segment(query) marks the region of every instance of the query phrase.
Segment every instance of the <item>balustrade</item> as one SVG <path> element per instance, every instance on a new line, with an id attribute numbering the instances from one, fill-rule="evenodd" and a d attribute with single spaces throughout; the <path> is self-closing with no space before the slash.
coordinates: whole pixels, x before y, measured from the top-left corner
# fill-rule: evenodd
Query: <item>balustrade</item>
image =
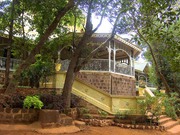
<path id="1" fill-rule="evenodd" d="M 110 63 L 111 65 L 109 70 L 109 60 L 105 59 L 93 59 L 91 60 L 83 67 L 82 68 L 81 70 L 85 70 L 98 71 L 109 71 L 111 72 L 124 74 L 129 75 L 134 75 L 133 67 L 132 67 L 129 65 L 123 64 L 116 62 L 115 63 L 112 59 Z M 10 66 L 10 70 L 14 70 L 21 61 L 20 60 L 14 59 L 11 58 Z M 69 65 L 70 61 L 71 60 L 64 60 L 62 61 L 61 62 L 62 66 L 61 67 L 61 71 L 66 71 Z M 0 69 L 1 69 L 5 70 L 6 66 L 6 58 L 4 57 L 0 57 Z M 114 62 L 115 64 L 115 70 L 114 67 Z M 132 69 L 132 74 L 131 72 Z"/>
<path id="2" fill-rule="evenodd" d="M 109 71 L 111 72 L 124 74 L 129 75 L 134 75 L 134 73 L 132 72 L 134 72 L 132 67 L 129 65 L 119 63 L 115 62 L 115 70 L 114 67 L 114 61 L 111 60 L 110 64 L 111 62 L 110 70 L 109 67 L 109 60 L 105 59 L 94 59 L 90 60 L 84 67 L 83 66 L 81 70 L 85 70 L 98 71 Z M 69 65 L 70 61 L 68 60 L 64 60 L 62 61 L 61 62 L 62 66 L 61 67 L 61 71 L 66 71 Z"/>
<path id="3" fill-rule="evenodd" d="M 21 60 L 11 58 L 10 63 L 10 70 L 14 70 L 17 66 L 17 64 L 18 66 L 21 61 Z M 0 69 L 4 69 L 5 71 L 6 65 L 6 59 L 8 58 L 4 57 L 0 57 Z"/>

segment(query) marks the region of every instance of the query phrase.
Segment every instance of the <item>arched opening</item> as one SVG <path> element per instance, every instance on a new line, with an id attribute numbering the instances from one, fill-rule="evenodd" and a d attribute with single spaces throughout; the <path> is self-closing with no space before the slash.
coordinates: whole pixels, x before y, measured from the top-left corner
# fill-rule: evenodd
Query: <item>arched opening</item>
<path id="1" fill-rule="evenodd" d="M 131 58 L 127 52 L 121 49 L 117 49 L 119 50 L 116 50 L 115 59 L 116 63 L 115 61 L 115 72 L 123 73 L 126 74 L 130 74 L 132 73 L 131 68 Z"/>
<path id="2" fill-rule="evenodd" d="M 147 86 L 147 77 L 144 75 L 139 75 L 138 78 L 138 85 L 141 87 L 145 87 L 146 84 Z"/>

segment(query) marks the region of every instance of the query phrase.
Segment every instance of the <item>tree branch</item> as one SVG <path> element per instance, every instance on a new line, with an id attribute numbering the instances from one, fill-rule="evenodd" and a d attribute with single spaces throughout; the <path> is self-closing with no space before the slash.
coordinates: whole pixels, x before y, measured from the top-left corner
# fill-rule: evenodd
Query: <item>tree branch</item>
<path id="1" fill-rule="evenodd" d="M 116 33 L 115 31 L 117 26 L 118 21 L 120 17 L 121 13 L 119 13 L 115 21 L 114 26 L 111 33 L 110 37 L 105 41 L 101 44 L 88 55 L 76 68 L 76 71 L 78 71 L 86 64 L 87 64 L 90 59 L 97 53 L 99 49 L 103 47 L 105 44 L 106 46 L 106 42 L 107 44 L 111 39 L 112 41 L 112 39 Z"/>
<path id="2" fill-rule="evenodd" d="M 112 0 L 109 0 L 104 8 L 103 13 L 102 13 L 100 21 L 96 27 L 95 29 L 94 27 L 93 33 L 95 33 L 102 23 L 105 13 L 105 12 L 107 8 L 107 7 Z"/>
<path id="3" fill-rule="evenodd" d="M 15 72 L 12 79 L 11 80 L 11 81 L 6 90 L 5 93 L 9 93 L 15 90 L 15 88 L 17 84 L 18 77 L 19 77 L 22 71 L 35 61 L 35 55 L 39 53 L 40 49 L 42 48 L 44 44 L 48 39 L 48 38 L 52 33 L 55 29 L 63 16 L 74 6 L 74 0 L 69 0 L 66 6 L 57 12 L 57 14 L 52 22 L 46 30 L 44 34 L 41 37 L 39 41 L 35 47 L 31 52 L 27 59 L 21 64 Z"/>
<path id="4" fill-rule="evenodd" d="M 150 43 L 148 41 L 141 33 L 137 25 L 135 17 L 132 16 L 133 18 L 135 28 L 137 31 L 137 32 L 139 35 L 144 41 L 148 46 L 149 48 L 154 62 L 156 71 L 161 79 L 163 83 L 166 88 L 166 92 L 168 93 L 171 92 L 170 88 L 164 76 L 161 72 L 158 67 L 158 63 L 157 62 L 152 48 Z"/>

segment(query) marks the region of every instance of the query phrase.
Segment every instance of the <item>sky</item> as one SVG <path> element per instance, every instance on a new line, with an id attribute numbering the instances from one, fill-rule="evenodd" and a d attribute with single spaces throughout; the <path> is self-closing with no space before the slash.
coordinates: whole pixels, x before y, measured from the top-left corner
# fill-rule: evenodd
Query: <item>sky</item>
<path id="1" fill-rule="evenodd" d="M 95 32 L 98 33 L 111 33 L 113 27 L 111 23 L 109 22 L 107 18 L 104 18 L 101 25 L 97 31 Z M 95 28 L 98 24 L 100 20 L 100 17 L 98 17 L 94 15 L 93 14 L 92 19 L 93 27 Z M 120 36 L 123 38 L 130 38 L 130 35 L 126 34 L 121 34 Z"/>
<path id="2" fill-rule="evenodd" d="M 101 25 L 97 31 L 97 33 L 111 33 L 112 27 L 112 26 L 107 19 L 108 18 L 104 18 Z M 95 16 L 94 14 L 92 17 L 93 28 L 94 27 L 95 28 L 98 24 L 100 20 L 100 17 Z"/>

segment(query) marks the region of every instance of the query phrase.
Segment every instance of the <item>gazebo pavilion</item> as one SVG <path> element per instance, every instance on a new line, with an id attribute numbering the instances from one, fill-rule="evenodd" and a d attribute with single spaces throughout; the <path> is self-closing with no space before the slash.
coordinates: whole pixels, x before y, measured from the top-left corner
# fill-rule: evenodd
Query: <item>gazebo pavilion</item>
<path id="1" fill-rule="evenodd" d="M 77 76 L 77 80 L 78 79 L 100 90 L 102 90 L 107 93 L 113 95 L 134 96 L 136 95 L 135 81 L 135 77 L 134 60 L 139 54 L 142 50 L 137 46 L 132 44 L 126 41 L 116 34 L 115 36 L 112 40 L 99 50 L 98 54 L 91 59 L 88 64 L 85 65 L 81 70 Z M 96 47 L 107 39 L 111 35 L 108 33 L 97 33 L 92 36 L 92 37 L 89 43 L 90 48 L 92 48 Z M 69 60 L 66 59 L 61 61 L 62 66 L 61 68 L 61 72 L 65 72 L 67 69 L 69 64 Z"/>

